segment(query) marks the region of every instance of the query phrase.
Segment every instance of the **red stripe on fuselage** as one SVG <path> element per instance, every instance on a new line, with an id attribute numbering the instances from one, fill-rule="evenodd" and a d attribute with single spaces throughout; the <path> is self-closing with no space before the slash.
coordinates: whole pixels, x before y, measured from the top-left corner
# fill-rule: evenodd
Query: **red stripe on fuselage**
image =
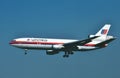
<path id="1" fill-rule="evenodd" d="M 21 41 L 11 41 L 10 44 L 44 44 L 51 45 L 64 44 L 63 42 L 33 42 Z M 95 44 L 84 44 L 86 45 L 82 45 L 85 46 L 95 46 Z"/>
<path id="2" fill-rule="evenodd" d="M 21 41 L 11 41 L 10 44 L 64 44 L 61 42 L 33 42 Z"/>

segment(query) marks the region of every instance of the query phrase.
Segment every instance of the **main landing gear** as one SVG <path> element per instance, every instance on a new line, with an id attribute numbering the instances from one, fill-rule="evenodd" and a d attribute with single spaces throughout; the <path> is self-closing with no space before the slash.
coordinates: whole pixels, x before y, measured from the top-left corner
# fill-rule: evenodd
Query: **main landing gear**
<path id="1" fill-rule="evenodd" d="M 74 54 L 72 51 L 65 51 L 65 55 L 63 55 L 64 58 L 68 58 L 70 53 L 71 55 Z"/>
<path id="2" fill-rule="evenodd" d="M 70 56 L 68 55 L 63 55 L 64 58 L 68 58 Z"/>

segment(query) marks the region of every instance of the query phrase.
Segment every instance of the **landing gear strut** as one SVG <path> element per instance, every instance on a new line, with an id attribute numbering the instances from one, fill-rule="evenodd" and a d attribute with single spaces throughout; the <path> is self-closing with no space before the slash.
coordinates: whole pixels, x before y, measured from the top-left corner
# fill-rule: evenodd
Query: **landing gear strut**
<path id="1" fill-rule="evenodd" d="M 70 51 L 69 54 L 71 54 L 71 55 L 75 53 L 72 51 Z"/>
<path id="2" fill-rule="evenodd" d="M 65 54 L 63 55 L 64 59 L 66 56 L 68 59 L 70 53 L 71 55 L 74 54 L 72 51 L 65 51 Z"/>
<path id="3" fill-rule="evenodd" d="M 25 49 L 25 55 L 27 55 L 27 53 L 28 49 Z"/>
<path id="4" fill-rule="evenodd" d="M 65 55 L 63 55 L 64 59 L 66 56 L 68 58 L 69 56 L 69 52 L 65 52 Z"/>

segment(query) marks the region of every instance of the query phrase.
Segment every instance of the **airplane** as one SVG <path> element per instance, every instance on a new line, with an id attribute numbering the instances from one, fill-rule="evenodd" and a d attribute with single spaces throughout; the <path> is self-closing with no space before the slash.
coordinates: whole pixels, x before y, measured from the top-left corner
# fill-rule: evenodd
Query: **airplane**
<path id="1" fill-rule="evenodd" d="M 90 36 L 86 39 L 82 40 L 64 39 L 60 39 L 44 38 L 21 38 L 13 39 L 12 42 L 11 40 L 9 44 L 15 47 L 20 48 L 25 50 L 25 55 L 27 54 L 27 50 L 46 50 L 46 54 L 49 55 L 53 55 L 57 54 L 61 52 L 62 52 L 66 53 L 62 56 L 65 57 L 70 57 L 68 56 L 74 54 L 74 52 L 82 51 L 81 52 L 92 50 L 100 49 L 106 47 L 108 44 L 109 43 L 117 38 L 109 35 L 107 35 L 111 26 L 110 24 L 106 24 L 94 35 L 88 35 Z"/>

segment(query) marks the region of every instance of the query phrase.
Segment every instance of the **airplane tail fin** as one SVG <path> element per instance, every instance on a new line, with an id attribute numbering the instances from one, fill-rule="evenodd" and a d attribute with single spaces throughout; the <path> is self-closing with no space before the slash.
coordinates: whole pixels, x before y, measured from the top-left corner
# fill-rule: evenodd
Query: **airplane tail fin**
<path id="1" fill-rule="evenodd" d="M 89 43 L 91 44 L 95 44 L 95 46 L 99 47 L 103 47 L 107 46 L 108 43 L 116 39 L 117 38 L 112 37 L 114 36 L 109 36 L 107 35 L 111 26 L 110 24 L 105 24 L 95 35 L 91 35 L 89 36 L 90 38 L 95 36 L 99 36 L 98 37 L 94 39 Z"/>
<path id="2" fill-rule="evenodd" d="M 111 26 L 110 24 L 106 24 L 94 35 L 97 36 L 107 36 L 108 33 Z"/>

